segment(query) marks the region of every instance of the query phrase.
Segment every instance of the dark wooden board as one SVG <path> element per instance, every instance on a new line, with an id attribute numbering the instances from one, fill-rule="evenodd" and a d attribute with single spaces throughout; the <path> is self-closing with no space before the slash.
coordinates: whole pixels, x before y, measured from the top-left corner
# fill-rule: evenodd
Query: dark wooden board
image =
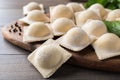
<path id="1" fill-rule="evenodd" d="M 73 52 L 68 50 L 73 56 L 69 60 L 67 63 L 74 65 L 78 65 L 79 66 L 88 68 L 93 69 L 104 70 L 109 71 L 120 72 L 120 56 L 112 58 L 102 61 L 100 61 L 98 60 L 96 55 L 92 47 L 90 46 L 89 46 L 83 50 L 79 52 Z M 13 44 L 22 48 L 29 51 L 30 52 L 31 52 L 35 49 L 40 45 L 43 43 L 44 42 L 42 42 L 38 44 L 38 42 L 34 43 L 23 43 L 22 40 L 22 35 L 23 34 L 19 35 L 18 36 L 19 32 L 14 32 L 16 33 L 11 32 L 10 34 L 9 30 L 11 27 L 12 24 L 14 26 L 16 23 L 15 21 L 14 23 L 10 24 L 7 25 L 3 27 L 2 32 L 4 38 Z M 17 22 L 17 26 L 18 24 L 20 28 L 21 26 L 21 29 L 23 29 L 23 25 L 26 25 L 22 23 L 17 21 Z"/>

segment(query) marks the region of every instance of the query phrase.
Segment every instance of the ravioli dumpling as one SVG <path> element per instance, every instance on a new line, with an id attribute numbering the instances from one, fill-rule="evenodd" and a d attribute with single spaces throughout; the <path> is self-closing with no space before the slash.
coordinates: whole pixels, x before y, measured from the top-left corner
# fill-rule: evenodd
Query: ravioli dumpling
<path id="1" fill-rule="evenodd" d="M 65 35 L 61 37 L 57 40 L 60 45 L 64 47 L 73 51 L 79 51 L 83 49 L 88 46 L 91 42 L 91 38 L 88 36 L 86 32 L 85 32 L 81 29 L 77 27 L 75 28 L 73 28 L 68 31 Z"/>
<path id="2" fill-rule="evenodd" d="M 105 11 L 106 9 L 106 14 L 103 19 L 103 20 L 107 20 L 106 19 L 108 15 L 112 10 L 111 9 L 107 9 L 106 7 Z"/>
<path id="3" fill-rule="evenodd" d="M 115 9 L 117 10 L 114 10 L 110 12 L 109 13 L 107 16 L 106 20 L 110 21 L 114 21 L 117 20 L 117 17 L 119 20 L 120 16 L 120 9 Z"/>
<path id="4" fill-rule="evenodd" d="M 48 27 L 49 26 L 44 23 L 40 22 L 34 22 L 36 23 L 32 23 L 30 26 L 24 27 L 23 41 L 26 42 L 30 42 L 41 41 L 46 40 L 50 38 L 53 38 L 53 35 L 50 28 Z"/>
<path id="5" fill-rule="evenodd" d="M 66 18 L 73 19 L 74 15 L 72 10 L 66 6 L 64 5 L 58 5 L 56 6 L 51 8 L 50 11 L 51 22 L 53 22 L 55 19 L 65 17 Z"/>
<path id="6" fill-rule="evenodd" d="M 35 10 L 39 10 L 44 13 L 44 11 L 43 4 L 39 4 L 35 2 L 30 2 L 30 3 L 23 7 L 23 14 L 25 14 L 25 15 L 29 13 L 30 11 Z"/>
<path id="7" fill-rule="evenodd" d="M 98 20 L 90 20 L 84 24 L 81 28 L 82 29 L 90 36 L 92 36 L 94 39 L 93 40 L 98 38 L 104 34 L 107 33 L 107 29 L 106 26 L 102 21 Z"/>
<path id="8" fill-rule="evenodd" d="M 84 24 L 88 19 L 101 20 L 100 16 L 95 12 L 92 10 L 86 10 L 79 12 L 75 13 L 75 17 L 77 26 L 81 27 L 83 24 L 84 26 Z"/>
<path id="9" fill-rule="evenodd" d="M 28 59 L 34 66 L 42 75 L 44 78 L 48 78 L 55 73 L 56 70 L 62 66 L 62 64 L 64 64 L 72 55 L 64 49 L 57 44 L 53 42 L 56 42 L 51 39 L 49 39 L 49 40 L 45 42 L 42 46 L 39 47 L 28 56 Z"/>
<path id="10" fill-rule="evenodd" d="M 73 21 L 67 18 L 59 18 L 55 20 L 51 25 L 51 27 L 55 36 L 59 36 L 64 34 L 70 29 L 74 27 L 75 27 L 75 25 Z"/>
<path id="11" fill-rule="evenodd" d="M 103 6 L 101 4 L 97 3 L 92 5 L 87 9 L 92 10 L 98 13 L 101 17 L 102 18 L 104 18 L 107 13 L 107 12 Z"/>
<path id="12" fill-rule="evenodd" d="M 109 58 L 120 55 L 120 38 L 116 35 L 112 33 L 107 33 L 105 34 L 104 34 L 99 38 L 92 44 L 94 48 L 96 53 L 99 60 L 103 60 Z"/>
<path id="13" fill-rule="evenodd" d="M 85 10 L 84 6 L 81 4 L 73 2 L 69 3 L 66 5 L 66 6 L 70 8 L 74 13 L 77 12 Z"/>
<path id="14" fill-rule="evenodd" d="M 49 22 L 50 20 L 45 14 L 38 10 L 32 10 L 34 11 L 30 11 L 28 15 L 21 19 L 19 19 L 19 20 L 28 24 L 30 24 L 36 22 Z"/>

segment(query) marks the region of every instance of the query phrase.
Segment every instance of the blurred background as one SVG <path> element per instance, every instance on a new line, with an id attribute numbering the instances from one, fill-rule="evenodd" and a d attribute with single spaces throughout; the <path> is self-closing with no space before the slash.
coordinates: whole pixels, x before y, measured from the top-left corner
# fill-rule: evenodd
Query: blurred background
<path id="1" fill-rule="evenodd" d="M 49 11 L 48 8 L 49 10 L 49 6 L 51 6 L 59 4 L 65 4 L 69 2 L 84 2 L 88 0 L 0 0 L 0 25 L 4 25 L 11 22 L 16 20 L 22 17 L 23 16 L 22 13 L 22 7 L 32 1 L 37 2 L 44 4 L 44 6 L 47 12 Z"/>

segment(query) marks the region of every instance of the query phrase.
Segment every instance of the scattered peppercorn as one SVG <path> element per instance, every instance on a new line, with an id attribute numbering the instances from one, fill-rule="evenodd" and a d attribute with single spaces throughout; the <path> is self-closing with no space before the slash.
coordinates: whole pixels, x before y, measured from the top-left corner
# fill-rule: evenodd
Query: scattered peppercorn
<path id="1" fill-rule="evenodd" d="M 15 28 L 14 30 L 13 28 L 13 32 L 17 33 L 15 32 L 19 31 Z"/>
<path id="2" fill-rule="evenodd" d="M 13 25 L 11 25 L 11 28 L 13 28 Z"/>
<path id="3" fill-rule="evenodd" d="M 21 35 L 21 33 L 18 34 Z"/>
<path id="4" fill-rule="evenodd" d="M 16 21 L 15 26 L 18 27 L 18 23 Z"/>
<path id="5" fill-rule="evenodd" d="M 9 29 L 10 34 L 11 33 L 11 29 Z"/>
<path id="6" fill-rule="evenodd" d="M 19 26 L 19 31 L 22 32 L 22 30 Z"/>

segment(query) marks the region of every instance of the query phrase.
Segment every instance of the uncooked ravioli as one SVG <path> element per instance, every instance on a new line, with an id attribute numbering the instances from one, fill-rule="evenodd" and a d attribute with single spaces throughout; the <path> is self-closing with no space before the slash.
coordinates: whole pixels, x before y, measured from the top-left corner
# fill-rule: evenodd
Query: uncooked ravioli
<path id="1" fill-rule="evenodd" d="M 107 33 L 105 34 L 104 34 L 99 38 L 92 44 L 94 48 L 98 58 L 100 60 L 108 59 L 109 58 L 120 55 L 120 38 L 116 35 L 112 33 Z"/>
<path id="2" fill-rule="evenodd" d="M 64 5 L 58 5 L 54 7 L 50 10 L 51 21 L 52 23 L 55 19 L 65 17 L 71 19 L 73 19 L 74 15 L 72 10 L 66 6 Z"/>
<path id="3" fill-rule="evenodd" d="M 29 13 L 29 14 L 23 18 L 21 19 L 19 19 L 19 20 L 28 24 L 30 24 L 36 22 L 49 22 L 50 20 L 45 14 L 38 10 L 34 10 L 30 12 Z"/>
<path id="4" fill-rule="evenodd" d="M 87 9 L 92 10 L 98 13 L 102 19 L 106 16 L 107 12 L 103 6 L 101 4 L 97 3 L 92 5 Z"/>
<path id="5" fill-rule="evenodd" d="M 85 11 L 77 12 L 75 15 L 75 17 L 77 26 L 81 27 L 83 25 L 87 22 L 88 19 L 101 20 L 100 16 L 95 12 L 92 10 L 83 10 Z"/>
<path id="6" fill-rule="evenodd" d="M 62 55 L 59 51 L 58 53 L 59 50 L 60 49 L 52 45 L 47 45 L 45 46 L 44 46 L 37 50 L 37 54 L 38 52 L 37 56 L 36 54 L 35 57 L 37 61 L 35 61 L 39 66 L 43 68 L 48 69 L 55 67 L 61 63 L 62 57 Z M 42 54 L 39 54 L 40 52 Z"/>
<path id="7" fill-rule="evenodd" d="M 33 23 L 29 26 L 24 27 L 23 41 L 26 42 L 30 42 L 43 41 L 49 39 L 49 38 L 53 38 L 53 35 L 51 30 L 48 26 L 47 24 L 40 22 L 37 22 Z"/>
<path id="8" fill-rule="evenodd" d="M 35 67 L 42 75 L 44 78 L 48 78 L 54 74 L 56 70 L 62 66 L 72 55 L 64 49 L 57 44 L 56 43 L 54 40 L 50 39 L 48 40 L 34 51 L 28 56 L 28 59 Z"/>
<path id="9" fill-rule="evenodd" d="M 44 11 L 43 4 L 39 4 L 35 2 L 30 2 L 30 3 L 24 6 L 23 9 L 23 14 L 26 15 L 31 11 L 34 10 L 39 10 L 44 13 Z"/>
<path id="10" fill-rule="evenodd" d="M 67 18 L 60 18 L 56 19 L 52 24 L 51 22 L 51 27 L 55 36 L 59 36 L 64 34 L 70 29 L 74 27 L 75 27 L 75 25 L 73 21 Z"/>
<path id="11" fill-rule="evenodd" d="M 86 22 L 81 28 L 82 29 L 90 36 L 92 36 L 92 38 L 96 39 L 103 35 L 103 34 L 107 33 L 107 29 L 106 26 L 102 21 L 98 20 L 90 20 Z"/>
<path id="12" fill-rule="evenodd" d="M 50 31 L 50 30 L 47 25 L 43 24 L 45 23 L 36 22 L 36 23 L 31 24 L 29 28 L 28 26 L 28 35 L 31 36 L 37 37 L 41 37 L 49 35 Z"/>
<path id="13" fill-rule="evenodd" d="M 72 3 L 68 3 L 66 6 L 70 8 L 74 13 L 77 12 L 85 10 L 84 6 L 83 5 L 79 3 L 71 2 Z"/>
<path id="14" fill-rule="evenodd" d="M 106 20 L 110 21 L 114 21 L 118 19 L 119 21 L 120 15 L 120 9 L 116 9 L 114 10 L 109 12 L 109 14 L 107 16 Z"/>
<path id="15" fill-rule="evenodd" d="M 61 37 L 57 40 L 60 45 L 64 47 L 73 51 L 79 51 L 83 49 L 89 45 L 90 43 L 91 45 L 91 39 L 87 34 L 86 32 L 81 29 L 77 27 L 75 28 L 73 28 L 68 31 L 65 35 Z"/>

